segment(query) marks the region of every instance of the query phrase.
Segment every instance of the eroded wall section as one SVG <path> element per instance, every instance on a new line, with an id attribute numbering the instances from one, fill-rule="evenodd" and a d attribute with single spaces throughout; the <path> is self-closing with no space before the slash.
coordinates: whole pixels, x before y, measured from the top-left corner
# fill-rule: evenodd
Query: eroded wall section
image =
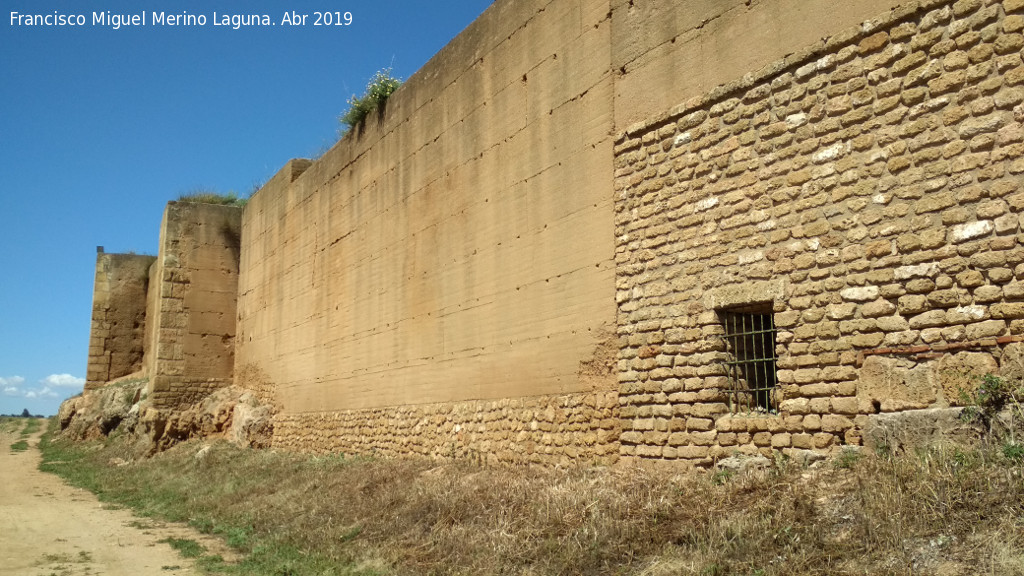
<path id="1" fill-rule="evenodd" d="M 629 457 L 683 459 L 702 464 L 735 453 L 828 448 L 861 442 L 863 427 L 875 413 L 954 405 L 988 372 L 1021 378 L 1024 325 L 1024 34 L 1024 1 L 915 1 L 713 91 L 630 129 L 616 143 L 616 239 L 620 349 L 621 453 Z M 723 311 L 755 307 L 772 316 L 777 327 L 777 412 L 736 409 L 730 401 Z"/>
<path id="2" fill-rule="evenodd" d="M 113 254 L 100 251 L 97 255 L 94 288 L 89 353 L 85 389 L 95 389 L 114 379 L 140 371 L 142 367 L 143 349 L 143 334 L 145 326 L 148 279 L 148 268 L 155 259 L 151 256 L 128 254 Z"/>
<path id="3" fill-rule="evenodd" d="M 147 342 L 145 363 L 150 377 L 150 394 L 156 406 L 173 408 L 190 404 L 219 388 L 233 383 L 234 350 L 240 245 L 241 207 L 181 202 L 170 202 L 166 208 L 161 226 L 159 253 L 150 273 L 149 324 L 146 329 Z"/>

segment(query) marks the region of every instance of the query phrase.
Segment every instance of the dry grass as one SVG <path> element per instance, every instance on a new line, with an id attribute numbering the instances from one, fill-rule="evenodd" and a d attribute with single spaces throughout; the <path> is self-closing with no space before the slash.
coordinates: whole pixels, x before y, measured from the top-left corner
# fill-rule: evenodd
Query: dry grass
<path id="1" fill-rule="evenodd" d="M 215 191 L 200 189 L 178 196 L 177 202 L 191 203 L 210 204 L 230 206 L 243 206 L 247 203 L 248 198 L 239 197 L 238 194 L 232 191 L 224 194 Z"/>
<path id="2" fill-rule="evenodd" d="M 245 566 L 218 568 L 245 574 L 644 574 L 744 575 L 849 574 L 1024 574 L 1024 480 L 1021 467 L 995 450 L 939 451 L 890 459 L 869 454 L 810 471 L 784 462 L 770 471 L 732 476 L 643 467 L 549 469 L 493 467 L 415 460 L 318 458 L 267 451 L 251 451 L 216 442 L 199 458 L 200 443 L 183 444 L 152 459 L 116 468 L 107 464 L 111 458 L 128 456 L 116 441 L 104 447 L 47 444 L 48 459 L 68 462 L 50 467 L 99 492 L 106 499 L 128 504 L 148 514 L 181 520 L 222 535 L 250 556 Z"/>

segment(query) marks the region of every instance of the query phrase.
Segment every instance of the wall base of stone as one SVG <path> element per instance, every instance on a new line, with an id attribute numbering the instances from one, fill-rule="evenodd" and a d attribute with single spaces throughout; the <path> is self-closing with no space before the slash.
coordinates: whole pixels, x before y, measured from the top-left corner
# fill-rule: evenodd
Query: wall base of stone
<path id="1" fill-rule="evenodd" d="M 232 385 L 234 380 L 228 378 L 214 379 L 193 379 L 178 377 L 156 376 L 151 379 L 149 394 L 150 401 L 154 407 L 160 409 L 185 410 L 217 391 Z"/>
<path id="2" fill-rule="evenodd" d="M 936 408 L 870 415 L 865 426 L 865 445 L 872 449 L 889 453 L 902 453 L 911 452 L 916 449 L 931 448 L 945 444 L 970 445 L 978 443 L 984 435 L 984 429 L 978 422 L 966 421 L 962 417 L 963 408 Z"/>
<path id="3" fill-rule="evenodd" d="M 611 464 L 618 460 L 620 427 L 617 391 L 495 400 L 470 401 L 446 404 L 413 405 L 346 411 L 275 415 L 273 447 L 308 452 L 474 459 L 489 463 L 540 464 L 586 463 Z"/>

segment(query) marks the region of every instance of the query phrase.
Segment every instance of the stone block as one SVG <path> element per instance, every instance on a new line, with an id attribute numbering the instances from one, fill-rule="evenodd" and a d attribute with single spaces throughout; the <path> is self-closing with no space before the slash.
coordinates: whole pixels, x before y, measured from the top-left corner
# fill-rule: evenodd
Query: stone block
<path id="1" fill-rule="evenodd" d="M 787 433 L 780 433 L 772 435 L 771 440 L 771 444 L 772 448 L 778 449 L 790 447 L 792 443 L 791 437 L 792 438 L 791 434 Z"/>
<path id="2" fill-rule="evenodd" d="M 862 287 L 855 287 L 846 289 L 840 292 L 840 295 L 844 300 L 854 302 L 866 302 L 874 300 L 879 296 L 879 288 L 876 286 L 864 286 Z"/>
<path id="3" fill-rule="evenodd" d="M 855 425 L 852 420 L 844 416 L 832 414 L 827 414 L 822 416 L 822 429 L 824 432 L 835 433 L 841 433 L 851 428 Z"/>
<path id="4" fill-rule="evenodd" d="M 915 363 L 907 359 L 878 356 L 870 356 L 865 359 L 860 371 L 857 387 L 857 396 L 878 405 L 886 401 L 895 401 L 907 406 L 925 407 L 937 401 L 936 385 L 933 381 L 933 374 L 927 365 Z"/>
<path id="5" fill-rule="evenodd" d="M 813 443 L 815 449 L 823 449 L 832 446 L 835 441 L 835 437 L 833 434 L 825 432 L 821 432 L 813 435 Z"/>
<path id="6" fill-rule="evenodd" d="M 831 399 L 828 397 L 820 397 L 816 398 L 811 398 L 809 405 L 809 409 L 812 413 L 821 414 L 826 414 L 831 412 Z"/>
<path id="7" fill-rule="evenodd" d="M 990 320 L 967 325 L 965 336 L 968 340 L 976 340 L 1000 336 L 1006 332 L 1006 322 L 1003 320 Z"/>
<path id="8" fill-rule="evenodd" d="M 842 397 L 838 398 L 832 398 L 831 403 L 832 411 L 837 414 L 844 415 L 854 415 L 860 412 L 858 399 L 854 397 Z"/>
<path id="9" fill-rule="evenodd" d="M 802 397 L 798 398 L 795 398 L 783 400 L 780 404 L 780 409 L 783 413 L 798 414 L 806 414 L 809 409 L 809 399 Z"/>
<path id="10" fill-rule="evenodd" d="M 960 418 L 961 408 L 934 408 L 907 412 L 870 415 L 864 427 L 864 442 L 867 447 L 895 454 L 910 452 L 917 448 L 925 448 L 930 449 L 947 442 L 962 445 L 969 445 L 979 441 L 983 432 L 977 425 L 966 422 Z"/>
<path id="11" fill-rule="evenodd" d="M 1004 347 L 999 362 L 999 374 L 1004 378 L 1011 382 L 1024 382 L 1024 344 L 1018 343 L 1011 343 Z"/>
<path id="12" fill-rule="evenodd" d="M 706 458 L 710 455 L 710 450 L 708 446 L 680 446 L 675 448 L 677 458 L 686 459 L 701 459 Z"/>
<path id="13" fill-rule="evenodd" d="M 802 423 L 805 430 L 813 432 L 821 430 L 821 416 L 818 414 L 809 414 L 804 417 Z"/>
<path id="14" fill-rule="evenodd" d="M 962 393 L 972 393 L 980 383 L 983 375 L 990 374 L 999 374 L 999 365 L 990 353 L 984 352 L 976 352 L 966 351 L 952 355 L 946 354 L 936 362 L 933 369 L 934 378 L 946 402 L 951 405 L 957 406 L 962 405 Z"/>
<path id="15" fill-rule="evenodd" d="M 927 297 L 919 295 L 908 295 L 899 297 L 897 305 L 897 309 L 902 315 L 917 314 L 929 310 L 930 306 L 928 302 Z M 1024 294 L 1024 289 L 1021 293 Z"/>
<path id="16" fill-rule="evenodd" d="M 946 312 L 943 310 L 932 310 L 912 317 L 909 321 L 910 328 L 916 330 L 933 327 L 942 326 L 946 325 Z"/>
<path id="17" fill-rule="evenodd" d="M 863 316 L 867 318 L 872 318 L 880 316 L 886 316 L 891 314 L 896 311 L 896 306 L 887 300 L 879 299 L 862 305 L 860 309 Z"/>
<path id="18" fill-rule="evenodd" d="M 949 241 L 953 243 L 961 243 L 990 234 L 995 228 L 994 223 L 990 220 L 981 220 L 955 225 L 949 232 Z"/>
<path id="19" fill-rule="evenodd" d="M 1009 319 L 1024 318 L 1024 302 L 1009 302 L 996 304 L 990 307 L 990 312 L 992 317 L 998 319 Z"/>

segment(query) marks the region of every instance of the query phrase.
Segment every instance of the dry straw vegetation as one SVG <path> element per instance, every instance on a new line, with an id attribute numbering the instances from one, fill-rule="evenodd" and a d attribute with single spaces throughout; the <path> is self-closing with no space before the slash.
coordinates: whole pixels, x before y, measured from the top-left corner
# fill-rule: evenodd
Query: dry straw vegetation
<path id="1" fill-rule="evenodd" d="M 1024 477 L 1020 460 L 1008 457 L 998 448 L 933 450 L 900 456 L 851 451 L 812 470 L 780 459 L 768 470 L 732 474 L 628 466 L 560 469 L 483 467 L 468 463 L 312 456 L 242 449 L 223 443 L 184 443 L 149 460 L 134 460 L 126 439 L 114 437 L 102 443 L 74 444 L 44 439 L 44 468 L 96 492 L 104 501 L 130 506 L 142 515 L 187 522 L 204 531 L 221 535 L 246 558 L 234 566 L 185 542 L 173 543 L 212 573 L 267 575 L 346 574 L 607 574 L 635 575 L 1016 574 L 1024 573 Z"/>
<path id="2" fill-rule="evenodd" d="M 235 192 L 221 193 L 209 190 L 199 189 L 179 196 L 177 202 L 210 204 L 232 206 L 243 206 L 248 202 L 248 198 L 241 197 Z"/>

